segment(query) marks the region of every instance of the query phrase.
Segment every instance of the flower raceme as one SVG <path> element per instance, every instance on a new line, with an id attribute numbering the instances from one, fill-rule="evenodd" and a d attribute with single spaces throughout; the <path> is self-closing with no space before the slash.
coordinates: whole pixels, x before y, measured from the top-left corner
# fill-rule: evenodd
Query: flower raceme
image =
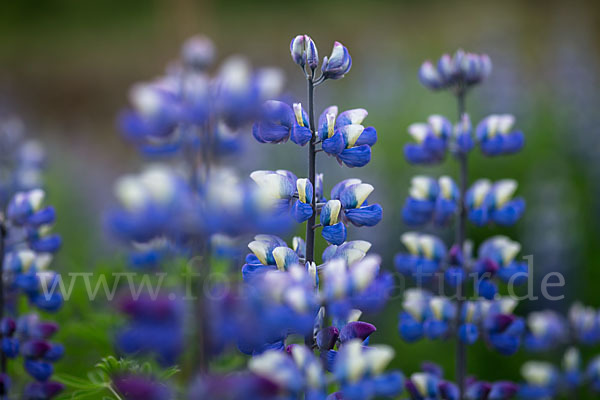
<path id="1" fill-rule="evenodd" d="M 485 54 L 466 53 L 462 50 L 458 50 L 453 56 L 446 54 L 442 55 L 435 66 L 431 61 L 425 61 L 421 66 L 419 72 L 419 79 L 424 86 L 430 90 L 455 89 L 459 87 L 469 87 L 479 83 L 490 75 L 492 68 L 492 64 L 490 58 Z"/>

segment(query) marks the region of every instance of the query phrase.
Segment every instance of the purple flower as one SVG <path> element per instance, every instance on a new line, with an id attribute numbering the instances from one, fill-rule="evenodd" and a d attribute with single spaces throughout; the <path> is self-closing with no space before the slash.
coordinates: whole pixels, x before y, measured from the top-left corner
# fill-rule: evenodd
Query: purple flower
<path id="1" fill-rule="evenodd" d="M 321 70 L 324 78 L 327 79 L 340 79 L 344 77 L 346 73 L 348 73 L 352 65 L 352 60 L 346 47 L 339 42 L 335 41 L 330 57 L 324 57 Z"/>

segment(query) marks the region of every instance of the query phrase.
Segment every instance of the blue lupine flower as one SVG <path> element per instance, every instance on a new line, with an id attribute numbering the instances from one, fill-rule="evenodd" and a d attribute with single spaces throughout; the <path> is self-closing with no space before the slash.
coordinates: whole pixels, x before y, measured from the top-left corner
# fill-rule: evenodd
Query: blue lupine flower
<path id="1" fill-rule="evenodd" d="M 518 262 L 514 260 L 521 248 L 520 244 L 511 240 L 504 236 L 495 236 L 483 242 L 479 248 L 478 253 L 478 258 L 475 262 L 474 271 L 478 273 L 479 279 L 479 294 L 488 299 L 493 299 L 497 292 L 497 286 L 491 279 L 497 275 L 504 282 L 519 285 L 524 284 L 528 278 L 528 266 L 526 262 Z"/>
<path id="2" fill-rule="evenodd" d="M 306 266 L 292 265 L 285 271 L 276 270 L 268 271 L 255 279 L 251 280 L 250 303 L 251 307 L 243 312 L 247 314 L 241 316 L 244 322 L 237 328 L 241 331 L 237 333 L 238 347 L 241 351 L 247 354 L 257 354 L 270 348 L 282 349 L 286 337 L 292 333 L 306 335 L 312 332 L 319 307 L 319 300 L 315 291 L 316 279 L 316 266 L 312 264 Z"/>
<path id="3" fill-rule="evenodd" d="M 398 327 L 399 333 L 403 340 L 409 342 L 413 342 L 422 339 L 424 335 L 424 329 L 423 324 L 427 316 L 429 306 L 429 302 L 432 295 L 428 292 L 420 289 L 409 289 L 405 291 L 402 306 L 404 311 L 400 313 Z"/>
<path id="4" fill-rule="evenodd" d="M 290 139 L 298 145 L 303 146 L 311 140 L 312 134 L 309 127 L 308 118 L 300 103 L 296 103 L 291 107 L 282 101 L 270 100 L 264 103 L 262 110 L 262 116 L 259 122 L 256 122 L 253 127 L 253 135 L 260 143 L 283 143 Z"/>
<path id="5" fill-rule="evenodd" d="M 353 339 L 343 344 L 337 355 L 333 369 L 334 376 L 340 384 L 341 398 L 350 400 L 369 399 L 376 397 L 391 397 L 396 396 L 403 391 L 404 377 L 399 371 L 384 373 L 385 368 L 395 355 L 392 347 L 381 345 L 370 347 L 364 347 L 361 339 Z"/>
<path id="6" fill-rule="evenodd" d="M 389 291 L 394 283 L 390 274 L 380 272 L 380 257 L 373 255 L 368 255 L 358 261 L 348 264 L 344 258 L 338 257 L 332 259 L 319 267 L 320 273 L 320 294 L 328 306 L 328 312 L 335 318 L 347 319 L 348 315 L 355 309 L 366 311 L 375 311 L 381 308 L 387 302 Z"/>
<path id="7" fill-rule="evenodd" d="M 588 345 L 597 344 L 600 340 L 600 317 L 597 311 L 591 307 L 587 307 L 579 303 L 574 303 L 569 310 L 568 317 L 572 333 L 579 342 Z"/>
<path id="8" fill-rule="evenodd" d="M 530 400 L 541 400 L 554 397 L 558 389 L 560 382 L 560 372 L 551 364 L 546 362 L 528 361 L 521 367 L 521 373 L 525 380 L 525 383 L 521 385 L 518 394 L 519 398 Z"/>
<path id="9" fill-rule="evenodd" d="M 367 164 L 371 158 L 371 148 L 377 141 L 377 134 L 375 128 L 371 127 L 365 127 L 361 124 L 369 113 L 364 109 L 355 109 L 345 111 L 338 115 L 338 106 L 330 106 L 323 111 L 319 118 L 318 132 L 318 136 L 322 143 L 322 147 L 323 151 L 336 157 L 339 163 L 351 167 L 361 167 Z"/>
<path id="10" fill-rule="evenodd" d="M 408 132 L 417 143 L 407 143 L 404 148 L 404 155 L 408 162 L 415 164 L 435 164 L 441 162 L 445 157 L 448 146 L 449 139 L 452 134 L 452 124 L 445 117 L 438 115 L 431 115 L 428 119 L 427 123 L 414 123 L 408 127 Z"/>
<path id="11" fill-rule="evenodd" d="M 418 289 L 410 289 L 405 292 L 403 304 L 404 311 L 400 314 L 398 327 L 401 337 L 405 340 L 411 342 L 421 339 L 424 336 L 432 340 L 444 338 L 448 336 L 450 331 L 451 325 L 456 317 L 456 307 L 446 298 L 439 296 L 432 296 L 429 292 Z"/>
<path id="12" fill-rule="evenodd" d="M 345 228 L 344 224 L 350 223 L 357 227 L 366 226 L 374 226 L 381 220 L 383 211 L 379 204 L 367 204 L 367 198 L 374 189 L 371 185 L 363 183 L 357 179 L 347 179 L 336 184 L 331 191 L 331 199 L 325 205 L 321 211 L 321 222 L 324 226 L 322 234 L 329 243 L 337 245 L 341 244 L 345 239 Z M 342 223 L 341 227 L 336 224 Z"/>
<path id="13" fill-rule="evenodd" d="M 480 55 L 471 53 L 466 53 L 462 50 L 458 50 L 454 55 L 444 54 L 439 60 L 436 67 L 431 61 L 425 61 L 420 68 L 419 73 L 419 79 L 424 86 L 432 90 L 449 89 L 455 87 L 467 87 L 479 83 L 490 75 L 492 67 L 491 59 L 485 54 Z"/>
<path id="14" fill-rule="evenodd" d="M 529 313 L 527 317 L 527 333 L 524 339 L 524 344 L 527 349 L 531 351 L 546 351 L 555 347 L 563 343 L 567 340 L 569 332 L 566 321 L 557 313 L 551 310 L 546 310 L 542 311 Z"/>
<path id="15" fill-rule="evenodd" d="M 498 314 L 490 315 L 485 318 L 484 325 L 487 340 L 493 349 L 505 355 L 512 355 L 517 351 L 521 343 L 523 334 L 525 329 L 525 325 L 523 320 L 511 314 L 500 313 Z"/>
<path id="16" fill-rule="evenodd" d="M 594 392 L 600 392 L 600 356 L 596 356 L 590 361 L 586 370 L 586 379 L 591 383 L 591 387 Z"/>
<path id="17" fill-rule="evenodd" d="M 406 224 L 412 226 L 425 224 L 432 221 L 437 225 L 446 225 L 456 212 L 458 207 L 457 203 L 459 194 L 458 188 L 452 179 L 447 176 L 443 176 L 437 181 L 432 178 L 424 176 L 416 176 L 411 179 L 411 186 L 409 190 L 409 196 L 406 200 L 402 212 L 403 219 Z"/>
<path id="18" fill-rule="evenodd" d="M 253 357 L 248 364 L 249 370 L 255 374 L 271 381 L 279 387 L 281 393 L 290 398 L 296 398 L 299 394 L 303 392 L 308 400 L 324 400 L 325 396 L 325 383 L 321 364 L 311 351 L 305 347 L 300 345 L 294 345 L 290 347 L 290 355 L 285 352 L 274 350 L 267 351 L 260 355 Z"/>
<path id="19" fill-rule="evenodd" d="M 136 299 L 129 297 L 122 298 L 118 305 L 121 312 L 129 317 L 129 324 L 119 332 L 117 339 L 119 349 L 126 354 L 141 353 L 156 356 L 157 361 L 165 365 L 171 365 L 175 364 L 183 348 L 183 324 L 184 308 L 180 301 L 170 299 L 165 295 L 154 299 L 149 295 L 145 294 Z"/>
<path id="20" fill-rule="evenodd" d="M 306 65 L 312 70 L 317 68 L 319 60 L 317 48 L 313 40 L 307 35 L 298 35 L 290 42 L 290 50 L 293 61 L 304 69 Z"/>
<path id="21" fill-rule="evenodd" d="M 352 59 L 346 47 L 339 42 L 335 41 L 330 57 L 324 57 L 321 69 L 324 79 L 341 79 L 350 71 L 352 64 Z"/>
<path id="22" fill-rule="evenodd" d="M 341 220 L 342 204 L 340 200 L 334 199 L 336 200 L 328 200 L 321 210 L 320 221 L 323 226 L 322 231 L 322 236 L 329 244 L 340 245 L 346 240 L 347 234 L 346 228 L 344 224 Z"/>
<path id="23" fill-rule="evenodd" d="M 242 268 L 243 279 L 247 282 L 251 281 L 256 275 L 272 270 L 278 270 L 285 271 L 291 266 L 299 263 L 300 257 L 297 251 L 288 247 L 285 241 L 274 235 L 257 235 L 254 240 L 248 246 L 253 254 L 246 255 L 246 263 Z"/>
<path id="24" fill-rule="evenodd" d="M 342 245 L 329 245 L 324 251 L 322 255 L 323 262 L 326 263 L 331 260 L 338 258 L 342 258 L 349 265 L 364 258 L 371 247 L 371 243 L 360 240 L 344 242 Z"/>
<path id="25" fill-rule="evenodd" d="M 409 253 L 399 253 L 395 255 L 394 262 L 397 270 L 405 276 L 410 276 L 417 280 L 422 280 L 426 281 L 432 278 L 435 273 L 441 268 L 446 256 L 446 248 L 443 242 L 435 236 L 413 232 L 408 232 L 401 235 L 401 240 Z"/>
<path id="26" fill-rule="evenodd" d="M 498 181 L 493 184 L 488 179 L 481 179 L 476 181 L 466 193 L 466 206 L 468 210 L 468 216 L 471 221 L 477 225 L 481 226 L 493 222 L 499 225 L 508 226 L 515 224 L 522 215 L 525 209 L 525 201 L 519 197 L 513 199 L 513 195 L 517 188 L 516 180 L 506 179 Z"/>
<path id="27" fill-rule="evenodd" d="M 571 389 L 575 389 L 580 385 L 583 380 L 583 374 L 581 370 L 582 365 L 581 355 L 578 349 L 574 347 L 569 347 L 565 352 L 563 356 L 562 362 L 563 374 L 563 379 L 566 385 Z"/>
<path id="28" fill-rule="evenodd" d="M 454 383 L 443 380 L 441 375 L 438 375 L 439 371 L 426 371 L 412 374 L 406 381 L 405 387 L 412 400 L 458 400 L 458 389 Z"/>
<path id="29" fill-rule="evenodd" d="M 515 120 L 514 116 L 507 114 L 502 115 L 491 115 L 482 120 L 477 126 L 476 131 L 476 137 L 482 151 L 486 156 L 491 156 L 516 153 L 524 146 L 524 134 L 520 131 L 512 131 Z"/>
<path id="30" fill-rule="evenodd" d="M 472 127 L 469 115 L 465 113 L 462 115 L 461 119 L 454 127 L 454 137 L 456 145 L 456 149 L 455 152 L 461 154 L 465 154 L 469 152 L 474 146 L 474 142 L 472 138 Z"/>

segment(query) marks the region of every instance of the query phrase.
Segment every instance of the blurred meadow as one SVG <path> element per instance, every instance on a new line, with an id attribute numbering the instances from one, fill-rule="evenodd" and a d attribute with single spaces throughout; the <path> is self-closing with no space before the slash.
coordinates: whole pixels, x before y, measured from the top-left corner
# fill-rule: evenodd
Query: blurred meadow
<path id="1" fill-rule="evenodd" d="M 353 67 L 346 79 L 316 91 L 317 110 L 335 101 L 343 109 L 361 106 L 369 110 L 368 123 L 377 128 L 379 136 L 369 168 L 354 170 L 334 167 L 334 160 L 321 158 L 319 168 L 328 173 L 325 191 L 341 178 L 360 177 L 377 187 L 372 197 L 384 207 L 384 221 L 367 232 L 375 253 L 382 254 L 385 269 L 393 270 L 392 256 L 401 248 L 399 237 L 406 230 L 399 215 L 411 176 L 425 171 L 405 163 L 401 147 L 410 139 L 405 129 L 410 123 L 425 120 L 429 114 L 440 113 L 456 120 L 455 104 L 447 93 L 430 93 L 419 84 L 416 73 L 422 61 L 459 48 L 489 54 L 495 66 L 491 77 L 469 99 L 467 107 L 474 121 L 490 113 L 513 112 L 526 136 L 524 152 L 497 160 L 473 156 L 471 181 L 479 177 L 517 179 L 527 203 L 526 217 L 513 228 L 498 230 L 523 243 L 524 254 L 533 254 L 536 277 L 547 271 L 559 271 L 566 276 L 566 286 L 553 293 L 566 299 L 552 304 L 539 300 L 521 305 L 523 312 L 551 306 L 564 312 L 576 299 L 599 307 L 600 261 L 600 184 L 600 112 L 600 7 L 596 1 L 330 1 L 253 1 L 131 0 L 127 1 L 23 0 L 0 3 L 0 111 L 19 113 L 26 122 L 29 135 L 41 139 L 49 150 L 48 191 L 58 213 L 57 230 L 65 240 L 56 264 L 57 271 L 114 271 L 124 268 L 122 250 L 102 231 L 102 212 L 113 201 L 112 184 L 117 176 L 140 165 L 139 155 L 122 139 L 114 124 L 117 113 L 126 105 L 129 85 L 161 74 L 163 66 L 177 56 L 181 42 L 191 34 L 204 33 L 216 42 L 219 60 L 235 52 L 247 56 L 255 66 L 280 66 L 286 74 L 286 89 L 293 98 L 305 102 L 304 80 L 288 57 L 289 38 L 306 31 L 326 54 L 334 40 L 342 41 L 353 55 Z M 82 376 L 103 356 L 115 353 L 111 344 L 118 317 L 102 301 L 91 302 L 78 290 L 55 317 L 61 324 L 60 340 L 68 347 L 66 359 L 57 364 L 57 371 Z M 393 367 L 415 372 L 423 359 L 434 360 L 452 372 L 453 342 L 423 342 L 408 345 L 398 337 L 396 326 L 400 303 L 398 298 L 373 320 L 379 328 L 371 341 L 393 344 L 397 352 Z M 238 167 L 246 173 L 256 169 L 286 168 L 302 174 L 306 168 L 305 153 L 288 144 L 277 148 L 257 145 L 248 133 L 247 147 Z M 489 351 L 479 342 L 469 353 L 469 370 L 488 380 L 519 379 L 519 367 L 531 356 L 522 351 L 510 359 Z M 497 230 L 487 227 L 468 232 L 477 243 Z M 427 173 L 456 172 L 452 161 Z M 557 362 L 562 354 L 547 353 L 540 356 Z M 366 234 L 354 228 L 349 234 L 350 238 Z"/>

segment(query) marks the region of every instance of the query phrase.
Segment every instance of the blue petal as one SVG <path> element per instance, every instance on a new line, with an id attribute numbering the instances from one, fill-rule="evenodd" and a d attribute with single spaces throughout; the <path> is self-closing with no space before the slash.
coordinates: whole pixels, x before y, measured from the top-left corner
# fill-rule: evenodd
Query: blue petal
<path id="1" fill-rule="evenodd" d="M 266 272 L 278 269 L 274 266 L 266 266 L 262 264 L 244 264 L 242 268 L 242 275 L 244 282 L 248 283 L 252 281 L 256 277 L 261 275 Z"/>
<path id="2" fill-rule="evenodd" d="M 475 343 L 478 338 L 479 334 L 477 326 L 471 323 L 467 323 L 460 326 L 459 332 L 459 336 L 462 341 L 468 343 L 466 344 L 471 344 Z"/>
<path id="3" fill-rule="evenodd" d="M 304 203 L 298 200 L 294 204 L 291 209 L 291 213 L 294 219 L 299 223 L 301 223 L 307 220 L 312 216 L 313 212 L 312 205 L 310 204 Z"/>
<path id="4" fill-rule="evenodd" d="M 412 315 L 406 312 L 402 312 L 400 315 L 398 327 L 399 333 L 402 338 L 408 342 L 414 342 L 421 339 L 424 335 L 424 331 L 423 324 L 415 320 Z"/>
<path id="5" fill-rule="evenodd" d="M 338 224 L 323 227 L 322 232 L 323 237 L 328 243 L 336 245 L 340 245 L 346 240 L 347 234 L 345 225 L 341 222 L 337 223 Z"/>
<path id="6" fill-rule="evenodd" d="M 324 139 L 322 143 L 322 147 L 325 152 L 333 155 L 337 155 L 344 150 L 345 143 L 342 134 L 337 130 L 332 137 Z"/>
<path id="7" fill-rule="evenodd" d="M 488 279 L 484 279 L 479 281 L 477 291 L 479 295 L 489 300 L 493 300 L 498 292 L 497 284 Z"/>
<path id="8" fill-rule="evenodd" d="M 525 210 L 525 201 L 521 198 L 516 198 L 507 203 L 499 210 L 495 210 L 491 213 L 491 217 L 496 224 L 504 226 L 510 226 L 515 224 L 521 217 Z"/>
<path id="9" fill-rule="evenodd" d="M 365 165 L 370 161 L 371 157 L 371 150 L 370 146 L 366 145 L 361 145 L 353 148 L 343 150 L 338 156 L 338 157 L 346 166 L 351 167 L 361 167 Z"/>
<path id="10" fill-rule="evenodd" d="M 298 145 L 303 146 L 310 141 L 312 137 L 312 133 L 309 128 L 295 124 L 291 130 L 291 140 Z"/>
<path id="11" fill-rule="evenodd" d="M 382 207 L 378 204 L 373 204 L 371 205 L 362 207 L 355 209 L 349 209 L 345 210 L 345 215 L 351 223 L 357 226 L 373 226 L 381 221 L 383 212 Z"/>
<path id="12" fill-rule="evenodd" d="M 253 125 L 252 133 L 256 140 L 262 143 L 278 143 L 285 142 L 289 139 L 290 133 L 290 129 L 284 126 L 265 121 L 263 122 L 258 122 Z"/>
<path id="13" fill-rule="evenodd" d="M 53 367 L 50 363 L 42 361 L 37 361 L 29 359 L 26 359 L 24 363 L 25 370 L 34 378 L 39 381 L 45 381 L 52 375 L 53 371 Z"/>
<path id="14" fill-rule="evenodd" d="M 365 322 L 359 321 L 353 321 L 344 326 L 341 330 L 339 334 L 339 340 L 344 343 L 350 340 L 358 338 L 362 341 L 366 340 L 372 333 L 376 331 L 376 327 L 373 325 Z"/>
<path id="15" fill-rule="evenodd" d="M 365 144 L 371 146 L 375 145 L 377 141 L 377 133 L 374 127 L 368 127 L 363 130 L 363 131 L 355 143 L 355 146 L 357 146 Z"/>
<path id="16" fill-rule="evenodd" d="M 373 385 L 377 396 L 381 396 L 392 397 L 397 395 L 403 391 L 404 385 L 404 377 L 399 371 L 396 371 L 381 375 L 373 378 Z"/>
<path id="17" fill-rule="evenodd" d="M 448 323 L 444 321 L 434 320 L 428 320 L 424 322 L 423 326 L 425 334 L 428 338 L 432 340 L 439 339 L 445 336 L 449 329 Z"/>

